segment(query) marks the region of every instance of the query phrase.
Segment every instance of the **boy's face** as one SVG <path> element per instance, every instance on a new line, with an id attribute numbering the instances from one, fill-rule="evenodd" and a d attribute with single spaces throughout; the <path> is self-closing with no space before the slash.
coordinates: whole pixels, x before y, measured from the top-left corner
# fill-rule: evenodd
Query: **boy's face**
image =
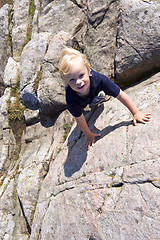
<path id="1" fill-rule="evenodd" d="M 85 97 L 89 95 L 90 87 L 90 83 L 89 72 L 87 68 L 83 62 L 83 60 L 79 57 L 78 57 L 71 61 L 72 67 L 70 73 L 65 76 L 65 80 L 70 87 L 76 92 L 77 92 L 78 95 L 82 97 Z"/>

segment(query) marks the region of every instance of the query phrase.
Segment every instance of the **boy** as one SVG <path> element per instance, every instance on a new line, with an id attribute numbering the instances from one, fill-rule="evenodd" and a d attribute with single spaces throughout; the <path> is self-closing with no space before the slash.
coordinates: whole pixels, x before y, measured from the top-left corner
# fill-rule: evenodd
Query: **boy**
<path id="1" fill-rule="evenodd" d="M 65 48 L 62 52 L 61 57 L 59 63 L 59 71 L 62 78 L 66 84 L 66 100 L 68 109 L 73 116 L 74 116 L 76 120 L 78 125 L 85 135 L 86 137 L 86 144 L 87 150 L 95 142 L 95 138 L 100 134 L 95 134 L 89 129 L 83 114 L 82 112 L 85 107 L 89 104 L 91 104 L 95 97 L 103 90 L 105 93 L 107 95 L 115 97 L 125 105 L 129 109 L 133 116 L 133 121 L 134 125 L 137 125 L 137 122 L 145 123 L 150 120 L 150 114 L 144 114 L 138 110 L 136 106 L 127 94 L 122 91 L 114 82 L 107 77 L 91 69 L 85 55 L 74 49 L 70 48 Z"/>

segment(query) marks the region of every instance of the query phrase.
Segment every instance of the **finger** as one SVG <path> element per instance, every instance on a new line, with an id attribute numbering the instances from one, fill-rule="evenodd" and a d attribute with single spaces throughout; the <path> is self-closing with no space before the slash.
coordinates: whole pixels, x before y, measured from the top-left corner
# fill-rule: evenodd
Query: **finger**
<path id="1" fill-rule="evenodd" d="M 92 142 L 88 141 L 85 143 L 86 148 L 88 149 L 92 146 Z"/>
<path id="2" fill-rule="evenodd" d="M 148 119 L 150 120 L 152 118 L 150 116 L 146 116 L 143 118 Z"/>
<path id="3" fill-rule="evenodd" d="M 145 118 L 147 117 L 143 118 L 143 120 L 147 122 L 150 121 L 150 118 Z"/>
<path id="4" fill-rule="evenodd" d="M 101 134 L 95 134 L 95 137 L 97 137 L 101 136 Z"/>
<path id="5" fill-rule="evenodd" d="M 141 119 L 142 120 L 138 120 L 138 122 L 145 124 L 147 122 L 145 121 Z"/>
<path id="6" fill-rule="evenodd" d="M 137 122 L 134 118 L 133 120 L 133 123 L 136 127 L 137 123 Z"/>

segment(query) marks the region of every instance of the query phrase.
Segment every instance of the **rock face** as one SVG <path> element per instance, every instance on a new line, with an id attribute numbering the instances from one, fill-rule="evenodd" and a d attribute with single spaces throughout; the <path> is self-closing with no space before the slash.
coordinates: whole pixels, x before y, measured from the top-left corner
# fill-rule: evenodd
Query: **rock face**
<path id="1" fill-rule="evenodd" d="M 145 77 L 149 72 L 154 71 L 160 68 L 160 27 L 159 29 L 160 21 L 160 5 L 159 1 L 147 1 L 135 0 L 129 1 L 125 0 L 121 0 L 120 3 L 119 19 L 119 23 L 117 33 L 117 48 L 115 62 L 115 72 L 117 80 L 120 84 L 126 85 L 130 82 L 135 82 L 136 79 L 140 79 Z"/>
<path id="2" fill-rule="evenodd" d="M 135 1 L 117 0 L 110 1 L 100 0 L 62 0 L 58 1 L 44 0 L 26 1 L 14 0 L 12 5 L 6 4 L 4 0 L 0 6 L 0 65 L 0 199 L 0 239 L 5 240 L 47 240 L 61 240 L 68 239 L 91 240 L 125 239 L 134 240 L 159 240 L 160 232 L 159 202 L 160 190 L 160 139 L 159 135 L 160 129 L 159 117 L 160 113 L 160 74 L 158 73 L 138 84 L 125 90 L 134 101 L 140 110 L 144 112 L 151 112 L 152 120 L 144 125 L 133 126 L 130 113 L 118 100 L 112 99 L 94 110 L 86 109 L 85 116 L 91 130 L 102 134 L 87 152 L 84 145 L 85 138 L 78 128 L 73 118 L 66 109 L 64 87 L 57 70 L 59 57 L 62 49 L 65 45 L 74 47 L 87 55 L 93 69 L 102 72 L 112 78 L 116 75 L 116 82 L 123 86 L 137 81 L 147 75 L 159 70 L 159 37 L 160 5 L 158 0 Z M 20 99 L 25 106 L 21 104 Z"/>
<path id="3" fill-rule="evenodd" d="M 84 145 L 85 137 L 78 134 L 74 125 L 67 141 L 64 143 L 63 148 L 55 160 L 51 163 L 49 171 L 42 185 L 32 227 L 31 239 L 112 239 L 159 239 L 160 230 L 159 229 L 159 197 L 160 193 L 159 184 L 160 171 L 159 146 L 160 141 L 159 134 L 160 125 L 158 120 L 159 112 L 160 83 L 159 74 L 134 87 L 127 90 L 127 92 L 138 105 L 140 110 L 145 111 L 152 111 L 152 119 L 149 124 L 143 125 L 133 126 L 127 110 L 115 99 L 102 105 L 91 114 L 88 123 L 92 130 L 101 133 L 101 137 L 89 151 L 85 151 Z"/>
<path id="4" fill-rule="evenodd" d="M 0 97 L 1 97 L 4 91 L 4 83 L 3 79 L 5 66 L 10 55 L 11 48 L 9 44 L 10 42 L 10 28 L 9 30 L 10 25 L 8 19 L 11 13 L 11 7 L 7 5 L 4 5 L 3 8 L 0 8 L 0 37 L 1 35 L 0 42 L 0 50 L 1 48 L 0 55 Z"/>

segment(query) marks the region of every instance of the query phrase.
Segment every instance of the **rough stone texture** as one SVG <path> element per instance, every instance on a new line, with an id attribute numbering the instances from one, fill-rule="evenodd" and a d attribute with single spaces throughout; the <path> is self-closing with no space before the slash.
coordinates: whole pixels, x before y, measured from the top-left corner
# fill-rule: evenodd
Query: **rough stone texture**
<path id="1" fill-rule="evenodd" d="M 87 9 L 88 25 L 84 36 L 82 40 L 83 45 L 87 56 L 89 60 L 96 70 L 105 74 L 107 73 L 112 79 L 114 76 L 114 59 L 116 48 L 116 39 L 117 27 L 118 5 L 118 1 L 111 1 L 113 0 L 108 1 L 102 0 L 104 1 L 100 1 L 88 0 L 87 3 Z"/>
<path id="2" fill-rule="evenodd" d="M 63 84 L 57 72 L 57 65 L 61 50 L 64 45 L 72 46 L 85 53 L 90 61 L 92 68 L 113 77 L 116 69 L 116 81 L 123 85 L 122 76 L 124 75 L 127 82 L 131 81 L 129 73 L 133 70 L 138 73 L 138 78 L 143 77 L 146 72 L 145 64 L 150 72 L 159 65 L 159 1 L 125 1 L 69 0 L 65 1 L 35 0 L 35 11 L 32 17 L 29 13 L 30 0 L 23 1 L 15 0 L 13 6 L 5 4 L 0 10 L 0 46 L 1 70 L 0 75 L 5 91 L 1 92 L 0 105 L 0 240 L 38 240 L 42 239 L 61 240 L 68 239 L 91 240 L 125 239 L 134 240 L 159 240 L 160 232 L 159 202 L 160 190 L 160 152 L 159 148 L 160 142 L 159 134 L 160 130 L 159 116 L 160 112 L 160 73 L 133 87 L 126 90 L 141 111 L 152 113 L 152 119 L 147 125 L 139 124 L 135 128 L 132 124 L 131 116 L 127 109 L 114 98 L 99 107 L 92 112 L 87 107 L 85 116 L 92 131 L 101 133 L 94 146 L 87 152 L 84 146 L 85 137 L 76 126 L 72 117 L 67 110 L 61 112 L 65 107 Z M 8 117 L 8 100 L 14 101 L 13 90 L 18 87 L 16 80 L 20 80 L 20 96 L 27 107 L 24 113 L 26 127 L 21 138 L 16 138 L 23 130 L 18 128 L 20 123 L 11 126 Z M 155 55 L 158 59 L 155 65 Z"/>
<path id="3" fill-rule="evenodd" d="M 7 62 L 6 67 L 4 71 L 4 77 L 3 79 L 5 87 L 14 87 L 17 83 L 19 80 L 20 64 L 20 63 L 15 61 L 12 57 L 10 57 Z"/>
<path id="4" fill-rule="evenodd" d="M 52 37 L 50 37 L 51 40 L 48 47 L 47 53 L 46 53 L 42 67 L 42 78 L 39 84 L 39 86 L 37 92 L 38 97 L 40 104 L 40 108 L 43 113 L 53 115 L 65 109 L 66 108 L 65 95 L 64 83 L 62 81 L 58 72 L 57 73 L 57 68 L 62 48 L 65 46 L 66 42 L 70 40 L 72 36 L 62 31 L 61 31 L 56 35 Z"/>
<path id="5" fill-rule="evenodd" d="M 13 9 L 14 10 L 13 19 L 12 38 L 12 39 L 13 57 L 20 59 L 18 58 L 21 54 L 24 46 L 25 46 L 29 39 L 27 39 L 27 27 L 29 32 L 31 31 L 31 30 L 29 26 L 30 22 L 29 9 L 29 1 L 27 0 L 14 0 Z"/>
<path id="6" fill-rule="evenodd" d="M 32 228 L 31 239 L 103 239 L 101 240 L 110 239 L 159 239 L 159 203 L 160 189 L 154 183 L 159 180 L 160 176 L 159 161 L 159 148 L 160 140 L 159 136 L 160 124 L 159 125 L 160 88 L 159 73 L 151 78 L 144 82 L 127 90 L 127 92 L 136 103 L 141 111 L 147 111 L 152 113 L 152 119 L 147 125 L 139 124 L 135 127 L 133 126 L 127 109 L 115 99 L 102 105 L 91 114 L 90 119 L 88 123 L 91 129 L 101 133 L 101 137 L 89 151 L 86 151 L 84 147 L 84 136 L 73 127 L 70 134 L 61 151 L 53 162 L 51 162 L 49 172 L 42 184 L 38 202 L 35 213 Z"/>
<path id="7" fill-rule="evenodd" d="M 84 20 L 84 15 L 82 10 L 77 5 L 73 3 L 75 1 L 65 0 L 67 1 L 61 0 L 58 1 L 53 1 L 45 7 L 44 7 L 38 20 L 38 28 L 39 32 L 45 32 L 47 28 L 47 30 L 52 33 L 57 34 L 59 31 L 64 30 L 69 33 L 74 35 L 79 29 Z M 68 24 L 65 23 L 68 22 Z"/>
<path id="8" fill-rule="evenodd" d="M 38 109 L 39 107 L 39 102 L 36 95 L 36 86 L 35 88 L 36 81 L 37 77 L 38 79 L 38 74 L 41 70 L 42 65 L 44 57 L 46 52 L 47 46 L 49 39 L 49 34 L 47 33 L 42 33 L 34 36 L 31 41 L 27 44 L 23 50 L 21 57 L 20 75 L 21 91 L 21 96 L 23 104 L 25 104 L 28 108 L 33 109 Z"/>
<path id="9" fill-rule="evenodd" d="M 0 50 L 1 48 L 0 55 L 0 97 L 2 96 L 4 88 L 4 84 L 3 79 L 5 66 L 10 55 L 11 47 L 10 49 L 9 40 L 9 16 L 11 12 L 11 7 L 7 4 L 2 7 L 4 8 L 0 8 Z"/>
<path id="10" fill-rule="evenodd" d="M 115 61 L 115 70 L 117 81 L 122 85 L 126 85 L 130 82 L 134 82 L 138 79 L 144 78 L 148 74 L 152 71 L 155 71 L 160 68 L 160 18 L 160 4 L 159 0 L 151 1 L 131 0 L 133 1 L 121 0 L 120 3 L 119 18 L 119 22 L 117 36 L 117 49 Z"/>

